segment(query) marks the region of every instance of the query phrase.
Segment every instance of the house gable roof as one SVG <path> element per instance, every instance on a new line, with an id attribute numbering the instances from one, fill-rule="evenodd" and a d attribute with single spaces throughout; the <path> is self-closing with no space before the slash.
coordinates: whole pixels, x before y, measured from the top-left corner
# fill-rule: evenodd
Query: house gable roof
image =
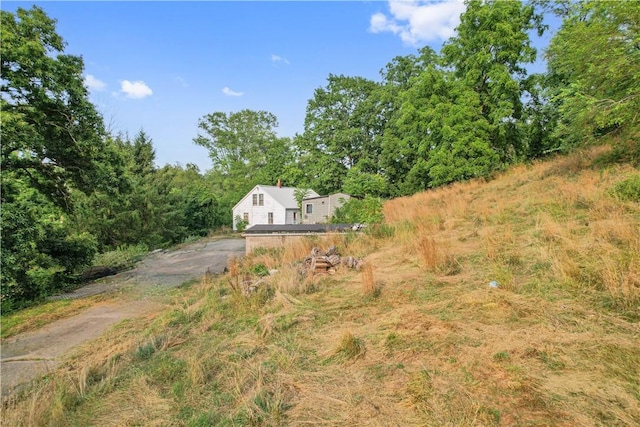
<path id="1" fill-rule="evenodd" d="M 296 188 L 292 187 L 282 187 L 274 186 L 256 185 L 253 189 L 246 194 L 233 208 L 235 210 L 237 206 L 245 200 L 251 194 L 257 189 L 267 194 L 285 209 L 297 209 L 298 205 L 293 194 Z M 315 191 L 309 190 L 308 196 L 317 197 L 318 195 Z"/>

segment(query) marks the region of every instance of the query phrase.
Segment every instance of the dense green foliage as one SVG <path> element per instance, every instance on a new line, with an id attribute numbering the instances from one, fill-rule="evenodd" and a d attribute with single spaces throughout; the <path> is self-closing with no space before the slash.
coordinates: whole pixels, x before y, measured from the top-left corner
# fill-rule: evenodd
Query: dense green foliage
<path id="1" fill-rule="evenodd" d="M 142 130 L 132 142 L 127 137 L 107 135 L 100 115 L 88 99 L 82 76 L 84 67 L 82 58 L 64 54 L 64 41 L 55 31 L 55 23 L 38 6 L 28 10 L 20 9 L 14 14 L 2 11 L 2 29 L 1 168 L 2 226 L 1 258 L 2 284 L 1 297 L 3 310 L 9 310 L 26 302 L 37 300 L 74 284 L 83 268 L 90 265 L 96 253 L 130 245 L 143 245 L 150 248 L 178 243 L 192 236 L 203 236 L 222 225 L 218 201 L 209 183 L 195 166 L 168 166 L 158 169 L 154 166 L 155 154 L 151 140 Z"/>
<path id="2" fill-rule="evenodd" d="M 640 118 L 637 113 L 640 109 L 640 2 L 617 2 L 584 1 L 570 4 L 558 13 L 564 16 L 563 26 L 552 41 L 548 53 L 549 74 L 555 78 L 550 89 L 559 112 L 559 125 L 555 132 L 568 144 L 576 145 L 596 140 L 606 136 L 619 136 L 629 150 L 636 162 L 640 160 L 638 148 Z"/>
<path id="3" fill-rule="evenodd" d="M 38 7 L 2 14 L 1 166 L 2 170 L 2 303 L 5 309 L 67 287 L 96 254 L 137 244 L 150 249 L 175 244 L 233 223 L 231 209 L 255 184 L 283 184 L 324 194 L 340 191 L 357 196 L 338 211 L 333 221 L 380 222 L 381 199 L 413 193 L 457 181 L 486 176 L 513 164 L 591 143 L 615 142 L 619 158 L 640 162 L 638 111 L 640 107 L 640 2 L 579 2 L 538 0 L 531 3 L 469 0 L 455 35 L 437 52 L 427 46 L 410 55 L 393 58 L 382 70 L 380 82 L 354 76 L 330 74 L 325 85 L 316 89 L 307 106 L 303 133 L 291 138 L 277 137 L 278 118 L 266 111 L 214 112 L 201 117 L 195 143 L 209 149 L 212 169 L 202 174 L 195 165 L 156 167 L 152 138 L 141 130 L 131 141 L 127 135 L 109 135 L 83 84 L 83 58 L 64 54 L 64 40 L 55 32 L 55 22 Z M 548 73 L 530 76 L 527 67 L 539 57 L 529 35 L 544 32 L 543 12 L 556 14 L 564 19 L 547 52 Z M 614 193 L 634 201 L 636 181 Z"/>
<path id="4" fill-rule="evenodd" d="M 205 116 L 198 121 L 200 132 L 193 142 L 208 149 L 213 166 L 207 174 L 206 181 L 212 183 L 219 202 L 218 216 L 225 225 L 232 225 L 232 207 L 253 187 L 258 184 L 275 185 L 279 179 L 285 185 L 294 185 L 300 180 L 301 172 L 297 167 L 293 154 L 290 139 L 277 137 L 275 130 L 278 124 L 277 119 L 272 113 L 263 111 L 242 110 L 236 113 L 216 112 Z"/>
<path id="5" fill-rule="evenodd" d="M 1 17 L 2 30 L 1 37 L 2 52 L 1 63 L 2 85 L 1 111 L 2 125 L 1 134 L 2 144 L 0 161 L 2 170 L 2 301 L 4 308 L 11 307 L 12 301 L 36 299 L 54 290 L 66 277 L 91 260 L 96 250 L 96 242 L 92 235 L 74 229 L 65 215 L 73 209 L 71 198 L 72 188 L 87 192 L 100 186 L 104 188 L 116 178 L 108 166 L 103 165 L 108 154 L 101 117 L 88 100 L 82 77 L 83 66 L 81 58 L 63 54 L 63 40 L 54 32 L 55 22 L 46 16 L 42 10 L 35 7 L 29 11 L 19 10 L 16 16 L 3 11 Z"/>
<path id="6" fill-rule="evenodd" d="M 640 174 L 636 174 L 616 184 L 616 185 L 611 192 L 614 196 L 620 200 L 625 201 L 631 201 L 635 202 L 640 203 Z"/>
<path id="7" fill-rule="evenodd" d="M 384 218 L 382 214 L 382 200 L 378 197 L 367 196 L 361 199 L 355 198 L 349 199 L 346 203 L 336 210 L 331 222 L 338 223 L 365 224 L 369 224 L 369 225 L 381 223 Z"/>

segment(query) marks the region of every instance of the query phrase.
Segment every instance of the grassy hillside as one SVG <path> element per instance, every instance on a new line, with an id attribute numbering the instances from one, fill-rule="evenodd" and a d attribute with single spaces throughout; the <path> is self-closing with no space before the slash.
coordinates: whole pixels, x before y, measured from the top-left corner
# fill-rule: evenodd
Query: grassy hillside
<path id="1" fill-rule="evenodd" d="M 640 172 L 628 166 L 601 165 L 604 149 L 596 149 L 542 163 L 517 167 L 487 182 L 469 182 L 386 202 L 384 209 L 386 223 L 361 235 L 334 236 L 322 241 L 310 240 L 275 251 L 263 251 L 241 260 L 230 260 L 229 273 L 177 291 L 165 310 L 121 325 L 80 351 L 61 368 L 3 407 L 3 425 L 117 426 L 124 425 L 328 425 L 591 426 L 636 426 L 640 415 Z M 296 266 L 315 245 L 324 248 L 335 243 L 342 254 L 365 258 L 363 271 L 340 269 L 335 275 L 299 277 Z M 250 299 L 235 290 L 246 276 L 266 269 L 279 269 Z"/>

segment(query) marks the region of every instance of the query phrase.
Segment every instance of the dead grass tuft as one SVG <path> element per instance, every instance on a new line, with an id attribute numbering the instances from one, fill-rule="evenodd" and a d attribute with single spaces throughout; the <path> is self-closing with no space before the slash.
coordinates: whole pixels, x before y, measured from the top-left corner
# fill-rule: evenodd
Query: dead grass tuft
<path id="1" fill-rule="evenodd" d="M 417 251 L 424 267 L 430 271 L 435 271 L 438 265 L 438 255 L 437 250 L 436 243 L 434 239 L 429 237 L 420 237 L 417 242 Z"/>
<path id="2" fill-rule="evenodd" d="M 602 262 L 603 266 L 602 279 L 605 288 L 612 297 L 618 307 L 623 310 L 631 312 L 640 309 L 640 257 L 635 257 L 635 259 L 615 259 L 603 257 Z"/>
<path id="3" fill-rule="evenodd" d="M 362 294 L 366 297 L 372 297 L 377 293 L 377 289 L 374 277 L 374 269 L 372 264 L 365 262 L 361 269 L 362 285 Z"/>
<path id="4" fill-rule="evenodd" d="M 166 425 L 165 420 L 172 412 L 171 400 L 162 397 L 159 390 L 151 385 L 145 375 L 137 375 L 126 390 L 119 390 L 111 394 L 109 400 L 103 402 L 95 408 L 95 413 L 85 422 L 103 426 L 141 425 L 152 426 L 159 426 Z"/>
<path id="5" fill-rule="evenodd" d="M 338 344 L 330 356 L 327 360 L 331 362 L 344 362 L 356 360 L 365 357 L 366 349 L 363 340 L 355 336 L 350 332 L 344 332 Z"/>

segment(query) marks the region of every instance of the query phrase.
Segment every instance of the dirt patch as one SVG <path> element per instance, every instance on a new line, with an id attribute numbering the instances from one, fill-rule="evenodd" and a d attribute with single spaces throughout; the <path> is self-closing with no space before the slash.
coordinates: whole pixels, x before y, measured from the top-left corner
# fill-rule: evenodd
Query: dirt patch
<path id="1" fill-rule="evenodd" d="M 2 377 L 1 391 L 3 399 L 29 381 L 55 368 L 72 349 L 90 340 L 99 336 L 116 323 L 125 319 L 139 316 L 159 306 L 148 295 L 155 290 L 160 290 L 178 286 L 187 281 L 199 278 L 208 271 L 213 274 L 221 273 L 226 265 L 229 255 L 243 256 L 245 251 L 244 239 L 226 239 L 222 240 L 193 243 L 176 250 L 156 252 L 147 257 L 131 270 L 88 285 L 73 292 L 57 296 L 56 298 L 82 298 L 103 293 L 130 290 L 134 292 L 126 292 L 123 298 L 107 303 L 100 303 L 72 317 L 54 322 L 38 330 L 20 334 L 2 342 L 1 353 L 1 365 Z"/>

